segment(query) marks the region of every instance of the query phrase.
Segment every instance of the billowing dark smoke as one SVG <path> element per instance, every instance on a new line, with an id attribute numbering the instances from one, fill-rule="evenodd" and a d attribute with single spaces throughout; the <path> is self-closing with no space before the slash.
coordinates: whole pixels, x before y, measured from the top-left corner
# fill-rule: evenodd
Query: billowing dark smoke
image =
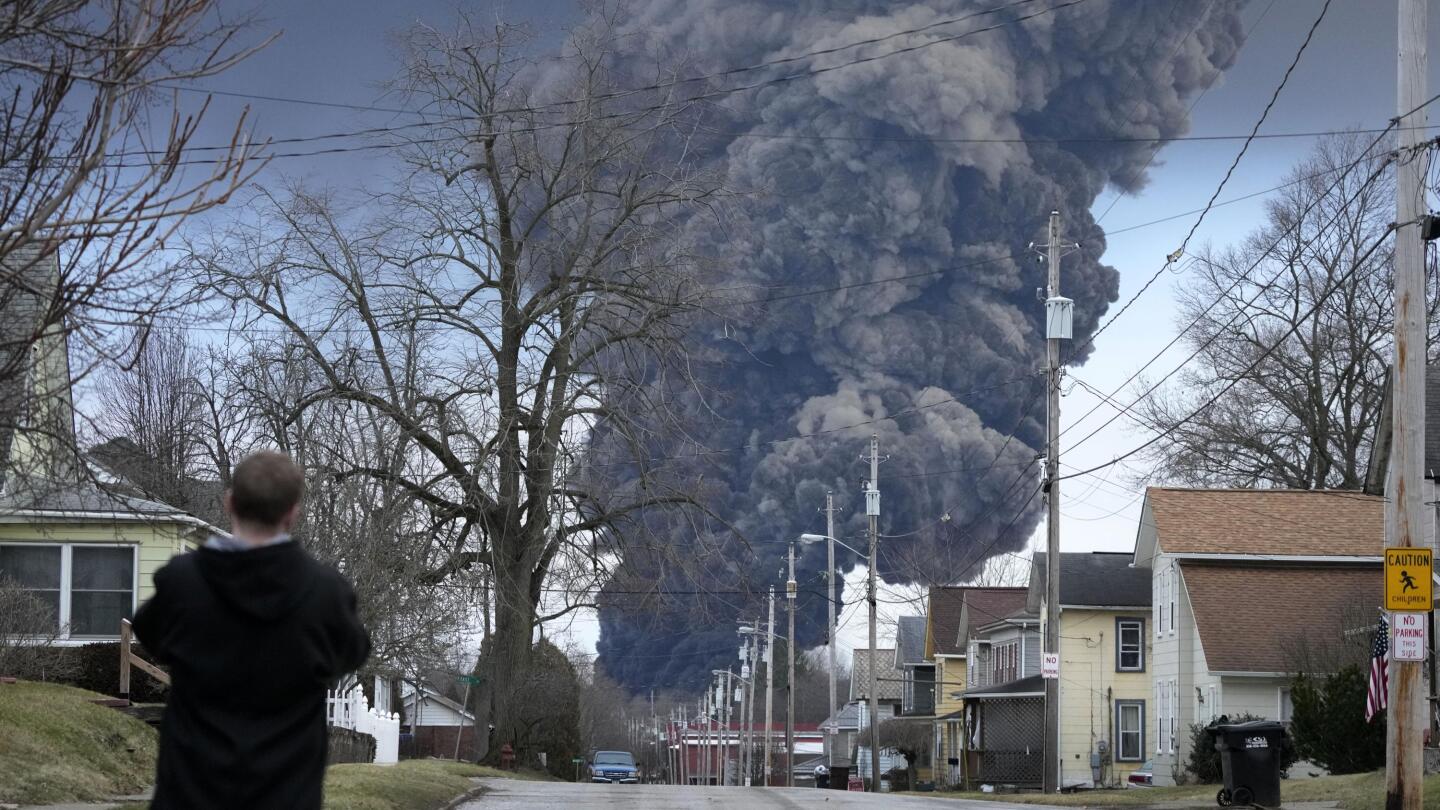
<path id="1" fill-rule="evenodd" d="M 837 533 L 859 547 L 865 531 L 860 455 L 874 431 L 888 460 L 881 469 L 884 535 L 880 572 L 887 580 L 954 581 L 970 575 L 983 557 L 1020 546 L 1039 522 L 1035 456 L 1042 443 L 1044 406 L 1035 370 L 1044 363 L 1043 306 L 1036 298 L 1046 271 L 1025 248 L 1042 240 L 1049 210 L 1063 211 L 1067 234 L 1085 247 L 1064 261 L 1062 292 L 1076 301 L 1076 338 L 1089 335 L 1117 295 L 1117 272 L 1099 261 L 1105 243 L 1088 210 L 1106 186 L 1139 187 L 1154 143 L 1120 140 L 1184 134 L 1189 100 L 1235 57 L 1242 40 L 1238 0 L 1207 3 L 1092 0 L 1058 12 L 906 54 L 725 97 L 711 120 L 720 132 L 708 147 L 731 187 L 761 191 L 727 229 L 705 223 L 708 250 L 723 258 L 723 284 L 778 301 L 708 326 L 704 338 L 723 357 L 706 408 L 691 402 L 705 444 L 733 452 L 705 459 L 709 502 L 743 537 L 685 522 L 666 528 L 672 549 L 695 550 L 685 571 L 640 548 L 627 554 L 624 582 L 654 582 L 677 591 L 712 590 L 713 598 L 679 594 L 658 613 L 628 613 L 618 592 L 601 599 L 603 668 L 630 687 L 701 688 L 710 669 L 734 662 L 734 619 L 762 616 L 764 589 L 779 582 L 788 538 L 822 529 L 825 491 L 838 495 Z M 635 51 L 659 42 L 692 57 L 694 76 L 911 29 L 997 5 L 997 0 L 848 0 L 647 0 L 632 7 Z M 948 37 L 1051 6 L 1037 1 L 1005 12 L 734 80 L 751 81 Z M 824 549 L 810 546 L 801 558 L 800 644 L 811 646 L 825 641 Z M 841 552 L 839 568 L 852 569 L 856 555 Z M 860 284 L 816 296 L 795 293 Z"/>

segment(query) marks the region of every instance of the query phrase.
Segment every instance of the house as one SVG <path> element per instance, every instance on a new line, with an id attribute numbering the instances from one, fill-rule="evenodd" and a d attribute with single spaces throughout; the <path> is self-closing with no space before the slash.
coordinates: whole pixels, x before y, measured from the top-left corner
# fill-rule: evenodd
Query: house
<path id="1" fill-rule="evenodd" d="M 402 755 L 414 758 L 430 757 L 476 761 L 479 756 L 474 715 L 458 702 L 445 696 L 426 684 L 414 684 L 407 682 L 401 688 L 402 717 L 403 721 L 400 727 L 400 745 Z"/>
<path id="2" fill-rule="evenodd" d="M 1007 615 L 1023 608 L 1027 589 L 991 587 L 931 587 L 927 603 L 925 657 L 935 663 L 936 709 L 934 757 L 941 769 L 935 781 L 950 785 L 962 784 L 966 772 L 966 740 L 963 693 L 973 684 L 969 667 L 972 653 L 977 666 L 990 667 L 989 646 L 982 651 L 977 643 L 972 651 L 970 643 L 970 618 L 991 615 Z"/>
<path id="3" fill-rule="evenodd" d="M 1289 680 L 1300 659 L 1339 641 L 1347 629 L 1371 623 L 1381 601 L 1382 577 L 1383 499 L 1354 492 L 1330 491 L 1151 488 L 1146 490 L 1132 564 L 1148 572 L 1152 590 L 1150 671 L 1155 734 L 1147 744 L 1156 784 L 1172 784 L 1182 775 L 1190 753 L 1190 726 L 1243 713 L 1289 721 Z"/>
<path id="4" fill-rule="evenodd" d="M 922 616 L 903 616 L 898 618 L 896 630 L 895 666 L 902 674 L 901 715 L 905 717 L 924 717 L 933 719 L 935 711 L 935 663 L 925 656 L 925 640 L 926 618 Z"/>
<path id="5" fill-rule="evenodd" d="M 77 451 L 67 339 L 63 330 L 46 326 L 42 295 L 10 292 L 0 295 L 0 454 L 0 574 L 40 600 L 53 616 L 35 631 L 64 645 L 119 638 L 120 623 L 153 593 L 152 574 L 171 557 L 200 543 L 215 528 L 170 505 L 111 492 L 101 485 Z M 41 289 L 58 275 L 57 258 L 37 259 L 38 254 L 17 260 L 31 263 L 14 271 L 37 279 L 34 289 Z"/>
<path id="6" fill-rule="evenodd" d="M 895 650 L 891 648 L 877 649 L 855 649 L 853 652 L 849 702 L 857 707 L 857 726 L 849 774 L 856 775 L 868 780 L 871 773 L 869 683 L 871 667 L 875 665 L 876 691 L 878 710 L 877 722 L 882 724 L 900 715 L 904 680 L 902 671 L 895 666 Z M 882 775 L 892 767 L 905 767 L 904 758 L 882 748 L 880 761 Z"/>
<path id="7" fill-rule="evenodd" d="M 963 622 L 967 632 L 967 688 L 962 694 L 964 701 L 963 774 L 966 784 L 1040 785 L 1043 763 L 1044 687 L 1039 674 L 1042 641 L 1038 616 L 1026 609 L 1027 589 L 1006 589 L 999 591 L 966 593 Z"/>
<path id="8" fill-rule="evenodd" d="M 1148 666 L 1152 649 L 1148 630 L 1152 591 L 1150 571 L 1132 566 L 1132 553 L 1093 552 L 1060 554 L 1060 701 L 1059 780 L 1061 788 L 1123 785 L 1149 756 L 1146 743 L 1154 737 L 1148 730 L 1152 689 Z M 1036 615 L 1046 616 L 1047 556 L 1042 553 L 1035 554 L 1027 604 Z"/>

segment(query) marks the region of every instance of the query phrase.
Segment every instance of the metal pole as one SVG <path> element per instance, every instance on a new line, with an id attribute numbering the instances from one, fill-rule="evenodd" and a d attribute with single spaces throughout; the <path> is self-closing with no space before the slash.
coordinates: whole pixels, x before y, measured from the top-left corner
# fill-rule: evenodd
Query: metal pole
<path id="1" fill-rule="evenodd" d="M 749 681 L 751 672 L 753 672 L 753 658 L 749 635 L 745 640 L 745 660 L 742 668 L 741 691 L 741 721 L 743 725 L 742 740 L 740 751 L 740 778 L 736 780 L 739 785 L 748 786 L 749 777 L 750 705 Z"/>
<path id="2" fill-rule="evenodd" d="M 835 540 L 833 492 L 827 492 L 826 510 L 827 518 L 827 570 L 828 598 L 827 611 L 828 615 L 827 638 L 829 674 L 828 679 L 829 697 L 828 712 L 831 717 L 838 711 L 836 680 L 836 643 L 835 634 L 836 630 L 835 579 Z M 833 768 L 833 750 L 826 765 Z M 826 750 L 831 750 L 827 744 Z"/>
<path id="3" fill-rule="evenodd" d="M 774 669 L 773 664 L 773 648 L 775 636 L 775 597 L 773 585 L 769 590 L 768 624 L 766 638 L 767 649 L 765 659 L 767 684 L 766 689 L 765 713 L 764 762 L 764 783 L 768 788 L 772 783 L 773 716 Z"/>
<path id="4" fill-rule="evenodd" d="M 878 541 L 878 525 L 880 494 L 877 486 L 879 457 L 878 435 L 872 434 L 870 446 L 870 478 L 866 496 L 866 508 L 869 525 L 869 548 L 867 586 L 870 662 L 868 679 L 869 699 L 872 791 L 879 792 L 881 788 L 877 678 L 878 661 L 877 652 L 877 603 L 876 580 Z"/>
<path id="5" fill-rule="evenodd" d="M 759 663 L 759 623 L 757 619 L 750 637 L 750 663 L 749 676 L 747 684 L 748 708 L 746 717 L 747 731 L 745 782 L 746 786 L 750 786 L 754 773 L 755 746 L 754 742 L 756 702 L 755 688 Z"/>
<path id="6" fill-rule="evenodd" d="M 1421 107 L 1426 99 L 1427 56 L 1426 52 L 1427 10 L 1425 0 L 1400 0 L 1398 19 L 1397 96 L 1398 118 L 1397 206 L 1394 274 L 1395 338 L 1395 377 L 1393 407 L 1392 485 L 1387 489 L 1386 518 L 1386 545 L 1399 547 L 1424 546 L 1422 493 L 1425 432 L 1424 416 L 1425 332 L 1426 305 L 1424 273 L 1424 246 L 1418 221 L 1424 201 L 1424 166 L 1420 145 L 1427 116 Z M 1423 797 L 1423 732 L 1425 721 L 1421 662 L 1391 662 L 1386 765 L 1386 810 L 1420 810 Z"/>
<path id="7" fill-rule="evenodd" d="M 797 584 L 795 578 L 795 542 L 792 538 L 789 545 L 789 577 L 787 581 L 788 620 L 789 624 L 787 640 L 788 670 L 786 689 L 787 710 L 786 723 L 786 785 L 793 788 L 794 770 L 793 763 L 794 749 L 795 647 L 795 615 L 797 591 Z"/>
<path id="8" fill-rule="evenodd" d="M 1047 566 L 1044 653 L 1059 653 L 1060 589 L 1059 517 L 1060 492 L 1058 477 L 1059 449 L 1060 341 L 1058 337 L 1049 337 L 1047 341 L 1047 452 L 1045 486 L 1047 508 L 1047 539 L 1046 554 Z M 1047 678 L 1045 682 L 1045 728 L 1042 782 L 1045 793 L 1057 792 L 1059 785 L 1059 679 Z M 1047 267 L 1048 271 L 1047 298 L 1059 297 L 1059 276 L 1061 252 L 1059 211 L 1052 211 L 1049 218 Z"/>

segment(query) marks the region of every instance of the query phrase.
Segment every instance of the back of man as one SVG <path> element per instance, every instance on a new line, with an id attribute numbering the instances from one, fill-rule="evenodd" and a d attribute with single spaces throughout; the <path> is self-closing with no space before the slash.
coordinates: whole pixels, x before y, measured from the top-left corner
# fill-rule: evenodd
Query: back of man
<path id="1" fill-rule="evenodd" d="M 163 720 L 153 808 L 320 808 L 326 755 L 325 696 L 335 679 L 358 668 L 369 652 L 369 639 L 357 616 L 354 591 L 337 572 L 317 562 L 289 538 L 303 491 L 303 475 L 285 456 L 262 452 L 237 465 L 225 503 L 234 528 L 231 537 L 214 537 L 199 551 L 177 557 L 155 574 L 155 596 L 139 609 L 134 622 L 136 635 L 151 655 L 169 667 L 173 680 Z"/>

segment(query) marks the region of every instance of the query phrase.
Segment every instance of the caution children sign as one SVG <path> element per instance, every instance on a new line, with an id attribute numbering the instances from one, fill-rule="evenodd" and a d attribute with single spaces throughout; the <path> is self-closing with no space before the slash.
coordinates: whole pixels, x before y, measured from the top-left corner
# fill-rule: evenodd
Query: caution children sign
<path id="1" fill-rule="evenodd" d="M 1432 553 L 1430 549 L 1418 547 L 1392 547 L 1385 550 L 1385 602 L 1387 610 L 1402 612 L 1430 611 L 1432 603 Z"/>

